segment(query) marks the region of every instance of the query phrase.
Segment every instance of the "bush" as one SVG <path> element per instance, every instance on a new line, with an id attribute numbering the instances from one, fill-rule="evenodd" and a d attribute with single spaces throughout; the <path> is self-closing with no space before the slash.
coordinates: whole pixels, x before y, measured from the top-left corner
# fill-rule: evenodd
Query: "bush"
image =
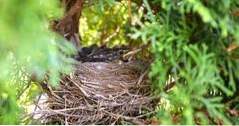
<path id="1" fill-rule="evenodd" d="M 16 97 L 20 95 L 24 88 L 27 84 L 29 80 L 29 76 L 35 74 L 39 80 L 44 78 L 44 74 L 49 73 L 51 82 L 54 84 L 57 82 L 59 73 L 57 72 L 61 71 L 65 72 L 70 70 L 70 66 L 69 61 L 66 57 L 62 55 L 62 51 L 63 52 L 68 54 L 73 51 L 72 46 L 64 42 L 65 40 L 56 35 L 50 31 L 49 26 L 49 20 L 55 19 L 61 16 L 63 11 L 59 6 L 59 2 L 56 0 L 50 0 L 52 1 L 44 0 L 34 1 L 28 0 L 24 1 L 18 0 L 5 0 L 0 2 L 0 47 L 1 51 L 0 58 L 0 104 L 0 124 L 16 124 L 20 121 L 18 117 L 20 112 L 19 107 L 22 107 L 18 103 Z M 59 51 L 59 46 L 63 50 Z M 20 91 L 19 93 L 16 91 Z"/>
<path id="2" fill-rule="evenodd" d="M 151 44 L 152 52 L 154 56 L 154 61 L 152 65 L 150 75 L 156 95 L 160 95 L 163 101 L 169 101 L 169 109 L 163 107 L 164 103 L 160 103 L 157 116 L 159 120 L 164 123 L 187 124 L 230 124 L 235 122 L 228 114 L 228 110 L 236 107 L 235 102 L 238 103 L 238 100 L 234 100 L 234 105 L 229 102 L 237 97 L 238 89 L 238 84 L 239 72 L 238 74 L 239 62 L 238 56 L 239 34 L 238 12 L 239 2 L 236 0 L 179 0 L 174 1 L 168 0 L 154 0 L 150 1 L 144 0 L 144 4 L 147 9 L 147 15 L 143 26 L 138 29 L 134 29 L 135 33 L 131 36 L 134 38 L 140 38 L 145 42 Z M 175 84 L 170 91 L 165 91 L 164 88 L 169 76 L 175 78 Z"/>

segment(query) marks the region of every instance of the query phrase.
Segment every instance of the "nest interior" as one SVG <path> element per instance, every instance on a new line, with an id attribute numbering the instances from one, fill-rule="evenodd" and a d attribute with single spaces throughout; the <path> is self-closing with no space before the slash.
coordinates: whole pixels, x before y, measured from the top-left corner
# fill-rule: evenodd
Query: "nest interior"
<path id="1" fill-rule="evenodd" d="M 154 109 L 155 103 L 155 99 L 151 95 L 150 85 L 147 78 L 148 63 L 143 62 L 139 60 L 115 62 L 115 60 L 120 58 L 122 54 L 120 48 L 116 49 L 99 48 L 98 50 L 88 48 L 87 52 L 85 55 L 81 51 L 81 56 L 77 56 L 78 61 L 75 65 L 74 70 L 71 74 L 62 76 L 59 87 L 51 89 L 52 95 L 49 95 L 47 101 L 46 100 L 47 107 L 41 110 L 45 124 L 120 124 L 146 124 L 145 118 L 146 119 Z M 84 56 L 84 62 L 79 59 Z M 91 58 L 87 61 L 87 57 Z M 104 61 L 101 59 L 104 58 Z"/>

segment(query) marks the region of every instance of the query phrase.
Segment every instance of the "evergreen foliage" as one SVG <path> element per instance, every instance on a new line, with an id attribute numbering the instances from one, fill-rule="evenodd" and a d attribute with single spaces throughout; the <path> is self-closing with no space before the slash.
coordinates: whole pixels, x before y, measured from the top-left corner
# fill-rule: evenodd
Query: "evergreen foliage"
<path id="1" fill-rule="evenodd" d="M 154 61 L 152 65 L 150 75 L 156 94 L 161 96 L 164 101 L 168 101 L 172 109 L 169 110 L 164 107 L 159 107 L 158 119 L 165 123 L 173 124 L 172 119 L 177 117 L 176 124 L 219 124 L 217 123 L 227 124 L 236 123 L 229 116 L 227 113 L 232 108 L 237 108 L 238 100 L 234 101 L 234 105 L 226 103 L 239 96 L 238 95 L 239 73 L 238 74 L 239 62 L 238 56 L 239 32 L 239 27 L 237 14 L 239 3 L 237 0 L 178 0 L 174 1 L 168 0 L 154 0 L 150 1 L 144 0 L 144 3 L 147 9 L 147 16 L 143 26 L 139 29 L 134 29 L 135 32 L 133 36 L 135 38 L 141 38 L 143 41 L 151 44 L 152 52 L 154 56 Z M 164 90 L 165 84 L 169 77 L 170 74 L 175 80 L 175 85 L 170 92 L 166 92 Z M 151 10 L 155 7 L 159 10 Z"/>
<path id="2" fill-rule="evenodd" d="M 58 18 L 62 15 L 63 11 L 59 6 L 59 1 L 55 0 L 47 1 L 49 0 L 40 0 L 36 1 L 28 0 L 24 1 L 20 0 L 4 0 L 0 2 L 0 47 L 1 51 L 0 58 L 0 105 L 0 124 L 15 124 L 19 123 L 19 107 L 22 105 L 18 105 L 17 97 L 27 84 L 31 75 L 35 75 L 39 80 L 44 78 L 44 74 L 49 73 L 51 82 L 53 84 L 57 83 L 57 79 L 59 74 L 58 71 L 66 72 L 70 70 L 70 60 L 63 56 L 61 52 L 68 54 L 73 52 L 73 49 L 71 45 L 65 42 L 65 40 L 56 35 L 50 31 L 49 24 L 49 20 Z M 17 91 L 21 91 L 18 94 Z M 61 51 L 58 50 L 61 48 Z"/>

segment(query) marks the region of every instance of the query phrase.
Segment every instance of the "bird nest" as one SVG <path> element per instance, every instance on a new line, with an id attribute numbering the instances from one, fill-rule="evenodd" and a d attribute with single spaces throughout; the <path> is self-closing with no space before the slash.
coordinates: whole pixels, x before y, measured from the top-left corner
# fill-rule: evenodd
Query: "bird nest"
<path id="1" fill-rule="evenodd" d="M 51 124 L 121 124 L 146 124 L 145 119 L 151 115 L 154 108 L 155 99 L 150 95 L 151 92 L 149 83 L 147 81 L 147 71 L 148 65 L 142 62 L 138 61 L 132 61 L 128 62 L 89 62 L 79 63 L 75 64 L 74 71 L 70 75 L 66 75 L 62 76 L 59 87 L 52 89 L 52 95 L 49 95 L 47 101 L 47 107 L 42 110 L 43 115 L 44 123 Z"/>

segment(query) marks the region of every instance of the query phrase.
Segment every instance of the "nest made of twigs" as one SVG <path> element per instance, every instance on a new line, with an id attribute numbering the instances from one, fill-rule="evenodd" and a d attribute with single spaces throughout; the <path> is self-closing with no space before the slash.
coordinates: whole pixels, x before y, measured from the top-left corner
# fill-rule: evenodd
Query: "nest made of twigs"
<path id="1" fill-rule="evenodd" d="M 151 92 L 147 77 L 148 64 L 138 61 L 132 61 L 128 62 L 120 62 L 122 63 L 114 62 L 89 62 L 79 63 L 75 64 L 74 71 L 69 75 L 64 75 L 60 82 L 60 86 L 52 90 L 52 95 L 49 95 L 47 101 L 46 100 L 47 107 L 41 110 L 43 122 L 47 124 L 145 124 L 145 121 L 143 119 L 150 115 L 154 108 L 155 99 L 150 96 Z"/>

